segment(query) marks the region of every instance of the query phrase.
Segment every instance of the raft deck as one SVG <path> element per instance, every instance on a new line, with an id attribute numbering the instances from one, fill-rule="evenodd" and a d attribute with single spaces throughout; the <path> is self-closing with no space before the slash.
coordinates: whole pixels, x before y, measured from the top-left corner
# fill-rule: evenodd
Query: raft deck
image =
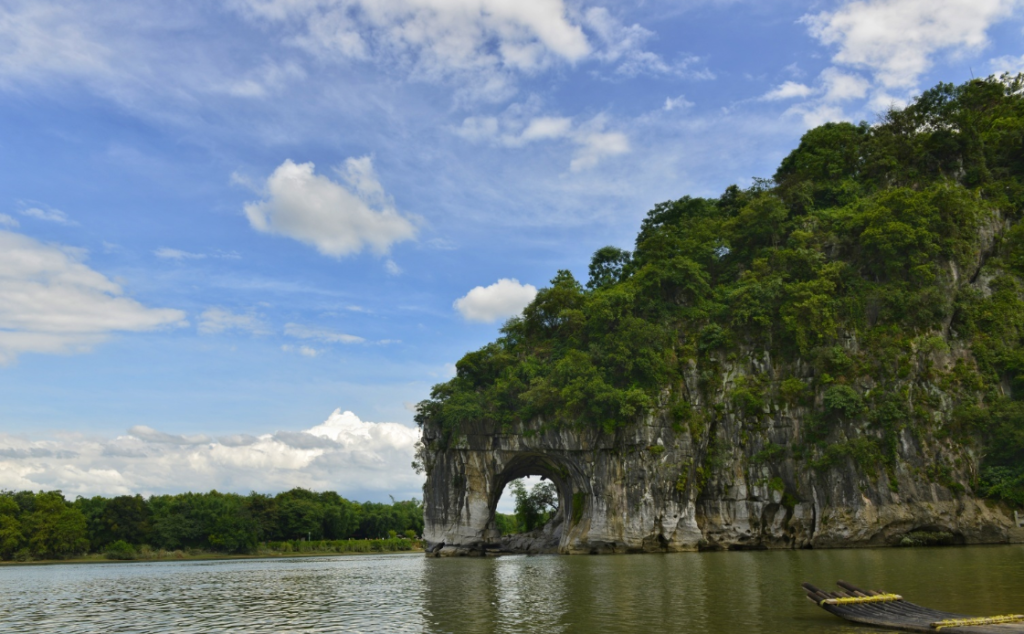
<path id="1" fill-rule="evenodd" d="M 837 584 L 845 591 L 837 592 L 827 592 L 807 583 L 802 584 L 809 599 L 827 611 L 846 620 L 858 623 L 915 632 L 940 632 L 944 634 L 1024 634 L 1024 615 L 1019 614 L 994 617 L 981 617 L 945 612 L 919 606 L 904 600 L 898 595 L 860 589 L 841 580 Z"/>

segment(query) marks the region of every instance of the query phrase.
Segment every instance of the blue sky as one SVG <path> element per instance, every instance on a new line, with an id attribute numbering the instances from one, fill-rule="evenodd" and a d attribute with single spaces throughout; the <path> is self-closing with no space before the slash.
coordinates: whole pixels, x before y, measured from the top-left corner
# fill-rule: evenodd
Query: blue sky
<path id="1" fill-rule="evenodd" d="M 1020 0 L 866 0 L 858 2 L 653 1 L 630 3 L 553 0 L 228 0 L 221 2 L 9 2 L 0 5 L 0 488 L 60 488 L 70 495 L 205 489 L 274 491 L 297 485 L 334 489 L 363 500 L 414 496 L 421 480 L 410 469 L 412 406 L 452 374 L 455 360 L 495 337 L 499 326 L 563 267 L 585 280 L 590 253 L 609 243 L 629 249 L 640 220 L 653 203 L 686 195 L 717 195 L 727 185 L 769 176 L 807 128 L 832 120 L 868 120 L 936 83 L 1024 69 Z"/>

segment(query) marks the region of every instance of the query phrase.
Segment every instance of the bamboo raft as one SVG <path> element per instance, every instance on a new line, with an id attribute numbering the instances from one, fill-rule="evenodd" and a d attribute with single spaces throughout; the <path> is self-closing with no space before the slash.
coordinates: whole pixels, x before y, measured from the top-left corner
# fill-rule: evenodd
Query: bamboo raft
<path id="1" fill-rule="evenodd" d="M 945 634 L 1024 634 L 1024 615 L 1016 614 L 988 617 L 980 617 L 944 612 L 923 607 L 906 601 L 899 595 L 860 589 L 841 580 L 837 584 L 845 591 L 839 592 L 827 592 L 807 583 L 802 584 L 809 599 L 830 613 L 852 622 L 915 632 L 941 632 Z"/>

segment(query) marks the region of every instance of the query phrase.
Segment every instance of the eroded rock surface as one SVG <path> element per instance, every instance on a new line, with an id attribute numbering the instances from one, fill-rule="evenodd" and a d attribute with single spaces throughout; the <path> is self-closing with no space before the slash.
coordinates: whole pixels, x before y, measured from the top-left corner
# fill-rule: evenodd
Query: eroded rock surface
<path id="1" fill-rule="evenodd" d="M 907 429 L 902 432 L 895 467 L 867 471 L 851 456 L 826 468 L 814 468 L 791 454 L 809 409 L 797 407 L 766 411 L 752 432 L 749 419 L 723 401 L 718 418 L 700 431 L 657 417 L 610 435 L 597 430 L 526 428 L 505 430 L 483 421 L 464 426 L 461 436 L 442 448 L 438 430 L 425 425 L 419 459 L 428 475 L 424 489 L 426 551 L 438 555 L 498 554 L 510 552 L 611 553 L 733 549 L 850 547 L 896 545 L 906 533 L 917 531 L 947 532 L 963 544 L 1024 542 L 1024 530 L 1015 526 L 1011 510 L 977 497 L 969 486 L 978 460 L 967 447 Z M 502 537 L 494 525 L 494 509 L 506 484 L 525 475 L 547 476 L 559 490 L 559 511 L 544 531 L 524 536 Z M 748 360 L 727 368 L 724 395 L 731 384 L 771 370 L 763 359 Z M 872 432 L 839 424 L 833 433 L 849 439 Z M 765 448 L 775 448 L 776 454 L 765 460 Z M 942 465 L 941 482 L 936 481 L 936 465 Z"/>

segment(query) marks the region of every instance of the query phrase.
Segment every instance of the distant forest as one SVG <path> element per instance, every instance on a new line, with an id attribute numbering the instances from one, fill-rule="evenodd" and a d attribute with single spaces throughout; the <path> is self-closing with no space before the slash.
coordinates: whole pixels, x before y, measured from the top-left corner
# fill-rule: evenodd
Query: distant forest
<path id="1" fill-rule="evenodd" d="M 352 502 L 333 492 L 315 492 L 298 488 L 272 496 L 253 492 L 248 495 L 215 492 L 169 495 L 78 498 L 69 503 L 60 492 L 0 491 L 0 559 L 61 559 L 88 553 L 115 551 L 125 554 L 156 549 L 172 551 L 209 551 L 225 553 L 256 553 L 261 545 L 271 544 L 273 550 L 291 552 L 291 542 L 333 540 L 413 538 L 423 532 L 423 514 L 420 500 L 394 501 L 390 504 Z M 406 550 L 409 539 L 405 539 L 402 547 L 392 547 L 388 550 Z"/>

